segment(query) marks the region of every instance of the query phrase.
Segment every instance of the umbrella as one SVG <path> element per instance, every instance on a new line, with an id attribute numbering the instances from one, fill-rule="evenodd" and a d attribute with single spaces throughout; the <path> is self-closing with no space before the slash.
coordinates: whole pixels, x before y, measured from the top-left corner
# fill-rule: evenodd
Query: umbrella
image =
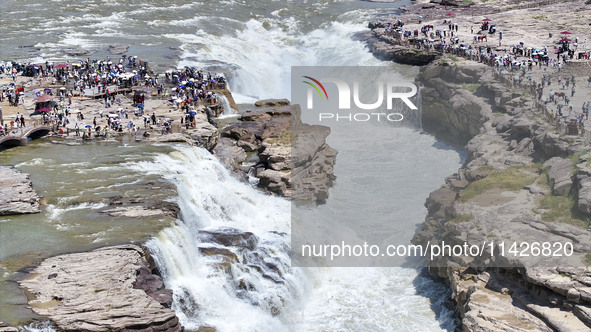
<path id="1" fill-rule="evenodd" d="M 53 99 L 53 97 L 48 95 L 43 95 L 34 99 L 36 100 L 34 101 L 39 102 L 45 102 L 49 101 Z"/>
<path id="2" fill-rule="evenodd" d="M 190 111 L 189 113 L 191 116 L 195 116 L 197 113 L 194 111 Z"/>
<path id="3" fill-rule="evenodd" d="M 108 117 L 110 118 L 114 118 L 119 116 L 116 114 L 109 114 Z"/>
<path id="4" fill-rule="evenodd" d="M 86 125 L 85 128 L 92 128 L 92 126 L 90 125 Z"/>
<path id="5" fill-rule="evenodd" d="M 66 87 L 61 87 L 60 90 L 66 90 Z"/>
<path id="6" fill-rule="evenodd" d="M 65 64 L 60 64 L 54 67 L 57 69 L 65 67 L 69 67 L 69 65 Z"/>
<path id="7" fill-rule="evenodd" d="M 144 104 L 140 104 L 139 103 L 138 108 L 143 109 L 144 108 Z"/>
<path id="8" fill-rule="evenodd" d="M 451 13 L 447 13 L 446 15 L 448 16 L 452 16 L 455 14 Z"/>
<path id="9" fill-rule="evenodd" d="M 146 93 L 146 91 L 142 90 L 135 90 L 134 92 L 135 94 L 139 94 Z"/>
<path id="10" fill-rule="evenodd" d="M 492 19 L 486 18 L 482 20 L 484 21 L 482 22 L 488 22 L 492 21 Z"/>
<path id="11" fill-rule="evenodd" d="M 46 107 L 43 108 L 39 109 L 35 112 L 49 112 L 52 110 Z"/>
<path id="12" fill-rule="evenodd" d="M 569 35 L 573 33 L 566 31 L 564 31 L 559 34 Z"/>

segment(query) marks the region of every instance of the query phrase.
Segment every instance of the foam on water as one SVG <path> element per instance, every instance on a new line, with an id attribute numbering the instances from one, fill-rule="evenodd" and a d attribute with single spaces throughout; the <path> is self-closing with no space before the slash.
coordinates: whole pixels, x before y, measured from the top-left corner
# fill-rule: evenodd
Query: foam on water
<path id="1" fill-rule="evenodd" d="M 71 211 L 86 209 L 92 209 L 96 210 L 107 206 L 107 203 L 83 203 L 65 206 L 60 208 L 67 199 L 63 200 L 65 201 L 60 201 L 57 205 L 51 204 L 47 204 L 46 208 L 48 212 L 48 216 L 50 220 L 55 221 L 62 219 L 63 215 L 68 212 Z"/>
<path id="2" fill-rule="evenodd" d="M 418 276 L 416 270 L 399 268 L 323 268 L 309 271 L 314 287 L 308 297 L 302 315 L 302 324 L 297 327 L 299 331 L 411 331 L 426 331 L 453 330 L 453 319 L 451 311 L 445 311 L 438 317 L 430 306 L 441 307 L 447 291 L 445 287 L 427 278 Z M 429 298 L 439 298 L 438 302 L 431 304 Z M 367 288 L 360 285 L 372 285 Z"/>
<path id="3" fill-rule="evenodd" d="M 154 256 L 167 286 L 174 291 L 174 308 L 186 328 L 195 329 L 203 325 L 213 325 L 220 331 L 284 331 L 292 319 L 291 310 L 300 303 L 299 299 L 303 293 L 305 282 L 302 271 L 290 268 L 289 251 L 290 210 L 288 201 L 266 195 L 233 177 L 228 170 L 204 149 L 183 147 L 176 152 L 156 157 L 154 162 L 139 162 L 136 167 L 144 172 L 161 174 L 176 185 L 179 193 L 178 202 L 181 209 L 181 218 L 176 225 L 165 230 L 147 244 Z M 228 227 L 255 234 L 259 242 L 254 251 L 243 252 L 236 248 L 225 247 L 238 255 L 239 261 L 232 264 L 230 271 L 224 271 L 212 257 L 200 254 L 200 247 L 220 246 L 198 236 L 200 230 L 220 230 Z M 277 283 L 273 279 L 282 281 Z"/>
<path id="4" fill-rule="evenodd" d="M 43 322 L 31 323 L 31 324 L 23 326 L 19 326 L 19 331 L 28 332 L 55 332 L 56 330 L 55 328 L 50 321 L 45 321 Z"/>
<path id="5" fill-rule="evenodd" d="M 353 23 L 331 22 L 323 27 L 304 34 L 298 31 L 298 21 L 290 17 L 285 19 L 248 20 L 241 31 L 220 36 L 213 36 L 204 32 L 191 36 L 172 34 L 167 36 L 183 42 L 181 48 L 184 52 L 179 66 L 195 66 L 201 64 L 192 59 L 197 58 L 204 62 L 212 60 L 218 60 L 238 66 L 230 82 L 230 89 L 237 94 L 237 101 L 241 103 L 263 98 L 290 98 L 290 66 L 337 65 L 379 65 L 379 61 L 369 54 L 362 44 L 351 39 L 352 34 L 363 29 L 359 24 Z"/>
<path id="6" fill-rule="evenodd" d="M 175 226 L 166 229 L 147 244 L 160 269 L 166 285 L 174 291 L 174 308 L 184 325 L 191 330 L 203 325 L 213 325 L 220 331 L 289 331 L 321 330 L 372 331 L 378 330 L 401 331 L 438 331 L 453 328 L 452 313 L 441 306 L 448 292 L 445 287 L 419 275 L 415 269 L 391 268 L 291 268 L 288 254 L 290 226 L 290 210 L 288 201 L 266 195 L 233 177 L 219 162 L 203 148 L 179 147 L 177 151 L 164 155 L 157 155 L 152 162 L 129 163 L 131 168 L 150 174 L 159 174 L 177 186 L 181 218 Z M 459 163 L 451 150 L 428 150 L 435 140 L 431 137 L 412 133 L 412 130 L 401 128 L 392 147 L 401 146 L 395 153 L 406 154 L 417 148 L 426 160 L 418 164 L 432 164 L 431 159 L 445 160 L 441 168 L 447 169 Z M 222 247 L 198 236 L 200 230 L 217 230 L 229 227 L 256 234 L 260 244 L 252 251 L 241 251 L 232 247 Z M 240 259 L 231 265 L 230 272 L 224 270 L 214 258 L 201 254 L 199 248 L 212 246 L 232 250 Z M 279 267 L 284 283 L 280 285 L 269 280 L 274 270 L 261 263 L 256 270 L 246 259 L 254 253 L 258 257 Z M 334 199 L 338 201 L 350 201 L 352 193 L 349 186 L 359 186 L 345 178 L 340 183 Z M 410 210 L 420 210 L 422 202 L 399 208 L 404 215 L 416 215 L 416 220 L 424 216 L 424 212 Z M 417 193 L 426 193 L 437 185 L 427 177 L 417 184 Z M 440 169 L 429 176 L 435 178 L 449 170 Z M 377 136 L 387 133 L 387 127 L 375 130 Z M 326 209 L 340 208 L 337 204 L 327 204 Z M 369 164 L 380 160 L 376 159 L 366 158 Z M 401 172 L 409 167 L 400 164 Z M 407 222 L 415 225 L 415 217 Z"/>

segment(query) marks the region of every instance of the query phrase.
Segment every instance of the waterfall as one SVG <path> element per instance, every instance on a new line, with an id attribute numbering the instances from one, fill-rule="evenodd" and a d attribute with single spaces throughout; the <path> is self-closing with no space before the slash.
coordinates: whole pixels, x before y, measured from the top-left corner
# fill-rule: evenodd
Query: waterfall
<path id="1" fill-rule="evenodd" d="M 238 114 L 237 110 L 233 109 L 231 106 L 229 101 L 226 96 L 222 94 L 218 94 L 218 97 L 223 107 L 223 111 L 220 116 L 221 117 L 227 117 L 234 116 Z"/>
<path id="2" fill-rule="evenodd" d="M 141 162 L 130 166 L 143 172 L 159 174 L 177 186 L 180 216 L 176 224 L 162 231 L 147 244 L 159 268 L 166 286 L 174 291 L 173 307 L 186 329 L 197 329 L 201 326 L 215 326 L 218 331 L 282 331 L 292 324 L 288 312 L 299 304 L 299 298 L 304 292 L 306 282 L 302 271 L 290 267 L 289 251 L 290 239 L 290 206 L 288 201 L 267 195 L 236 179 L 206 149 L 191 147 L 179 147 L 177 151 L 156 156 L 153 161 Z"/>
<path id="3" fill-rule="evenodd" d="M 418 87 L 418 92 L 416 96 L 415 103 L 417 105 L 418 109 L 417 116 L 418 116 L 417 123 L 417 129 L 422 130 L 422 93 L 423 87 L 424 86 L 420 85 Z"/>

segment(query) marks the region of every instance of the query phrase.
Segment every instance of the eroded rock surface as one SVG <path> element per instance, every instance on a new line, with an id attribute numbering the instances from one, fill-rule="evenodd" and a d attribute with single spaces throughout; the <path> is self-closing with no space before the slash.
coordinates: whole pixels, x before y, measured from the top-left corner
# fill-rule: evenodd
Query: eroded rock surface
<path id="1" fill-rule="evenodd" d="M 160 277 L 151 273 L 144 252 L 141 247 L 134 245 L 123 245 L 97 249 L 89 252 L 66 254 L 48 258 L 30 272 L 30 276 L 19 282 L 32 296 L 28 303 L 37 314 L 46 316 L 54 322 L 61 331 L 182 331 L 182 327 L 170 306 L 172 302 L 172 291 L 165 289 Z"/>
<path id="2" fill-rule="evenodd" d="M 151 137 L 148 140 L 152 142 L 184 142 L 193 145 L 199 146 L 211 151 L 214 149 L 217 144 L 219 135 L 218 134 L 218 129 L 209 122 L 209 118 L 205 109 L 200 109 L 196 112 L 195 119 L 195 128 L 188 128 L 181 133 L 158 135 Z"/>
<path id="3" fill-rule="evenodd" d="M 497 243 L 491 247 L 486 245 L 484 255 L 473 257 L 462 255 L 435 259 L 428 264 L 430 273 L 447 281 L 451 289 L 460 328 L 464 331 L 590 331 L 591 282 L 586 253 L 591 253 L 591 234 L 582 221 L 573 221 L 572 216 L 583 212 L 582 220 L 591 216 L 591 169 L 587 143 L 581 137 L 560 135 L 536 107 L 532 94 L 497 82 L 490 68 L 477 64 L 454 67 L 435 62 L 421 69 L 418 79 L 423 86 L 423 128 L 444 139 L 465 146 L 467 157 L 465 166 L 447 178 L 445 184 L 427 198 L 428 216 L 413 238 L 415 244 L 442 244 L 452 245 Z M 507 251 L 511 243 L 573 243 L 573 257 L 542 257 L 510 255 Z M 507 245 L 505 255 L 499 254 L 501 240 Z M 497 255 L 490 254 L 493 246 Z"/>
<path id="4" fill-rule="evenodd" d="M 40 213 L 40 198 L 32 187 L 32 183 L 27 174 L 21 172 L 10 166 L 0 166 L 0 215 L 10 215 L 21 214 Z"/>
<path id="5" fill-rule="evenodd" d="M 220 142 L 213 152 L 232 170 L 242 172 L 242 177 L 247 178 L 246 174 L 251 174 L 259 179 L 258 185 L 272 193 L 291 198 L 299 202 L 321 202 L 328 197 L 328 190 L 334 180 L 333 169 L 336 159 L 337 151 L 328 146 L 325 141 L 330 132 L 329 127 L 303 124 L 300 119 L 301 111 L 299 105 L 287 105 L 288 100 L 265 100 L 257 102 L 260 107 L 243 113 L 240 118 L 241 122 L 227 126 L 221 132 Z"/>
<path id="6" fill-rule="evenodd" d="M 372 31 L 358 35 L 357 37 L 366 43 L 370 51 L 379 59 L 387 61 L 393 61 L 399 63 L 413 65 L 426 65 L 435 59 L 439 54 L 435 52 L 411 47 L 393 36 L 387 33 L 383 26 L 370 26 L 371 30 Z"/>

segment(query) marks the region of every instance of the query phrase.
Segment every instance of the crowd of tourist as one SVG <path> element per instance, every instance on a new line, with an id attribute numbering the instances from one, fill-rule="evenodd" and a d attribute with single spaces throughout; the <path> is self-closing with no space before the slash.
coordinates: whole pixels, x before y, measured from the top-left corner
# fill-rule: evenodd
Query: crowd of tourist
<path id="1" fill-rule="evenodd" d="M 591 101 L 584 100 L 579 112 L 574 108 L 571 101 L 576 92 L 576 77 L 561 77 L 561 71 L 566 63 L 575 60 L 588 62 L 591 51 L 587 50 L 587 39 L 582 42 L 569 31 L 560 32 L 555 35 L 549 33 L 548 38 L 555 40 L 552 49 L 545 45 L 528 45 L 522 42 L 504 45 L 504 32 L 491 19 L 485 18 L 480 25 L 461 26 L 451 18 L 442 20 L 441 24 L 424 24 L 420 16 L 418 17 L 419 26 L 407 23 L 401 19 L 386 24 L 384 33 L 399 44 L 427 51 L 451 54 L 495 67 L 496 71 L 512 85 L 523 85 L 531 88 L 543 102 L 547 108 L 552 106 L 552 115 L 557 124 L 569 124 L 576 125 L 584 132 L 584 120 L 587 120 Z M 556 90 L 552 87 L 548 98 L 542 98 L 544 89 L 549 87 L 555 81 Z M 538 68 L 544 72 L 541 79 L 534 80 L 533 69 Z M 591 88 L 591 77 L 589 77 L 587 88 Z M 459 34 L 460 29 L 469 33 Z"/>
<path id="2" fill-rule="evenodd" d="M 94 131 L 97 135 L 105 135 L 110 131 L 124 131 L 126 127 L 130 132 L 137 133 L 143 119 L 144 129 L 162 129 L 162 133 L 167 133 L 172 131 L 171 119 L 155 119 L 154 114 L 148 116 L 144 105 L 146 97 L 169 100 L 176 110 L 183 112 L 180 117 L 181 125 L 195 126 L 195 109 L 201 105 L 210 106 L 219 102 L 219 96 L 212 90 L 226 88 L 226 82 L 224 77 L 187 67 L 183 69 L 167 71 L 164 75 L 155 75 L 149 68 L 149 64 L 141 60 L 136 56 L 123 56 L 114 62 L 108 57 L 102 60 L 84 60 L 57 64 L 48 61 L 43 64 L 8 62 L 0 63 L 0 73 L 12 78 L 12 82 L 3 86 L 0 91 L 0 102 L 9 101 L 10 106 L 18 106 L 26 101 L 24 87 L 16 85 L 18 76 L 31 77 L 34 86 L 44 87 L 26 92 L 27 96 L 35 99 L 35 106 L 32 113 L 44 124 L 56 126 L 57 130 L 63 131 L 73 127 L 76 135 L 90 134 Z M 94 117 L 92 125 L 84 123 L 84 115 L 82 111 L 73 111 L 72 106 L 72 98 L 79 100 L 101 99 L 99 117 Z M 5 126 L 0 110 L 0 134 L 7 130 L 23 127 L 25 122 L 24 115 L 19 114 L 17 118 L 11 121 L 9 128 Z M 122 104 L 121 94 L 132 94 L 131 110 Z M 105 121 L 101 121 L 105 110 L 116 106 L 118 111 L 110 111 Z M 84 112 L 96 113 L 96 109 Z"/>

